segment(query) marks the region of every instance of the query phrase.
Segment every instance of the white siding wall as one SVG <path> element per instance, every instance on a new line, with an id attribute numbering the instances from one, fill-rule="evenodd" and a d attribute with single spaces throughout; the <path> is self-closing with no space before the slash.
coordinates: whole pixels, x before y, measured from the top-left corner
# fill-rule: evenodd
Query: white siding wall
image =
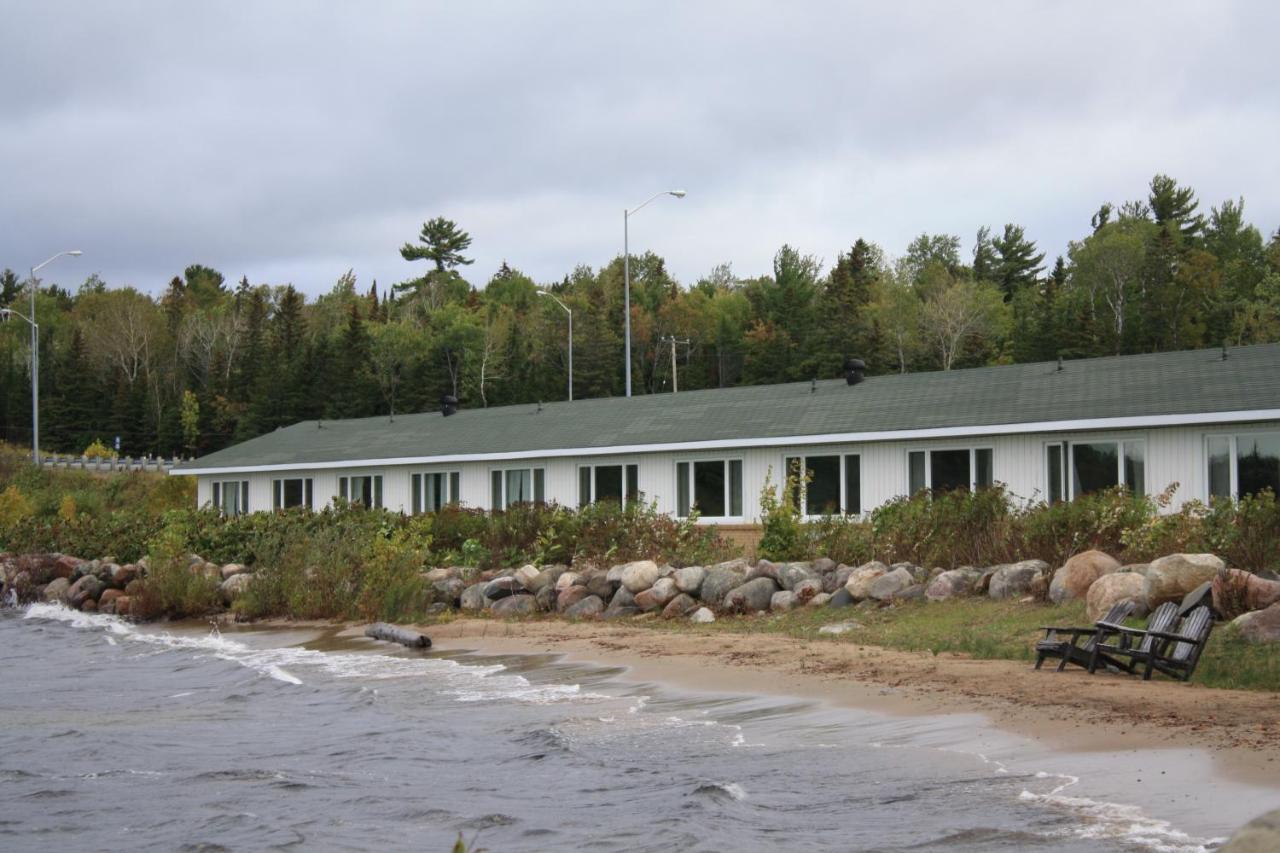
<path id="1" fill-rule="evenodd" d="M 755 521 L 759 515 L 759 495 L 768 475 L 776 485 L 784 471 L 784 459 L 789 456 L 856 453 L 860 455 L 862 507 L 865 512 L 907 491 L 907 451 L 978 447 L 993 447 L 994 478 L 1020 499 L 1042 500 L 1047 491 L 1046 443 L 1068 441 L 1144 439 L 1146 444 L 1145 475 L 1147 493 L 1157 495 L 1172 483 L 1180 483 L 1170 510 L 1176 510 L 1186 500 L 1207 498 L 1205 436 L 1280 429 L 1280 421 L 1213 427 L 1173 427 L 1135 430 L 1000 436 L 973 439 L 904 441 L 690 452 L 522 460 L 510 463 L 476 462 L 430 466 L 404 466 L 199 476 L 198 499 L 201 506 L 211 501 L 214 480 L 250 480 L 250 510 L 270 510 L 273 479 L 304 476 L 313 478 L 314 508 L 321 508 L 338 495 L 338 476 L 382 475 L 384 507 L 407 513 L 411 503 L 411 473 L 461 472 L 460 499 L 465 506 L 490 509 L 490 472 L 507 467 L 544 467 L 546 499 L 571 507 L 578 506 L 578 464 L 638 464 L 640 491 L 663 512 L 676 512 L 676 463 L 707 459 L 743 459 L 743 521 Z"/>

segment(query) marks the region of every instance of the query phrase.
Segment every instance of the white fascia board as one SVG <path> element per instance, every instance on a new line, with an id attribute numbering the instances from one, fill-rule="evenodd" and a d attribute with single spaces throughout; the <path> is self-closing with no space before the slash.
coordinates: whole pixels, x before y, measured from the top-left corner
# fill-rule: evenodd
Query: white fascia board
<path id="1" fill-rule="evenodd" d="M 232 473 L 283 472 L 416 465 L 440 465 L 465 462 L 501 461 L 746 448 L 801 446 L 1007 435 L 1168 427 L 1280 420 L 1280 409 L 1085 419 L 867 432 L 854 432 L 744 439 L 730 439 L 582 448 L 570 448 L 390 458 L 378 458 L 301 463 L 176 469 L 169 472 L 175 475 L 202 475 Z"/>

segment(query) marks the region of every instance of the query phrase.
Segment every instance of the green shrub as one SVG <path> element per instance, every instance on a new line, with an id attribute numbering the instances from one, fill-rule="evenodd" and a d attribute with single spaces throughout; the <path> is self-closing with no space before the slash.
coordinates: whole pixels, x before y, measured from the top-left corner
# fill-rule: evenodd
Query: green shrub
<path id="1" fill-rule="evenodd" d="M 147 571 L 142 581 L 142 590 L 139 594 L 142 612 L 148 616 L 166 615 L 178 617 L 202 615 L 216 609 L 219 603 L 219 590 L 220 578 L 207 577 L 189 562 L 185 526 L 181 519 L 175 519 L 172 523 L 166 524 L 150 544 Z"/>
<path id="2" fill-rule="evenodd" d="M 762 534 L 758 549 L 760 556 L 770 560 L 781 561 L 801 559 L 807 551 L 808 539 L 801 517 L 799 502 L 807 485 L 807 479 L 800 476 L 798 472 L 788 472 L 784 478 L 781 498 L 772 482 L 772 468 L 769 468 L 760 496 Z"/>

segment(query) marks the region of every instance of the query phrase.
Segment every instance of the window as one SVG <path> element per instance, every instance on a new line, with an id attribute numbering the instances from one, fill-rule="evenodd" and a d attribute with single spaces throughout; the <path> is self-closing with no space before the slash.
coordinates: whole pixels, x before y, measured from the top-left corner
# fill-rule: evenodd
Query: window
<path id="1" fill-rule="evenodd" d="M 312 478 L 290 478 L 288 479 L 274 479 L 273 484 L 273 508 L 277 510 L 300 506 L 312 508 Z"/>
<path id="2" fill-rule="evenodd" d="M 539 503 L 545 502 L 545 470 L 541 468 L 522 468 L 518 469 L 494 469 L 491 474 L 491 507 L 495 510 L 504 510 L 513 504 L 530 502 Z"/>
<path id="3" fill-rule="evenodd" d="M 708 460 L 677 463 L 677 510 L 680 517 L 688 517 L 694 509 L 703 517 L 715 518 L 742 517 L 742 460 Z"/>
<path id="4" fill-rule="evenodd" d="M 367 508 L 382 508 L 383 502 L 383 479 L 381 475 L 364 475 L 360 476 L 347 476 L 339 477 L 339 497 L 349 501 L 354 504 L 360 504 Z"/>
<path id="5" fill-rule="evenodd" d="M 434 472 L 430 473 L 416 473 L 411 475 L 411 512 L 416 514 L 437 512 L 447 504 L 459 502 L 460 484 L 460 472 Z"/>
<path id="6" fill-rule="evenodd" d="M 1145 443 L 1141 440 L 1121 441 L 1073 442 L 1068 445 L 1071 469 L 1071 498 L 1077 497 L 1122 484 L 1139 495 L 1145 493 Z"/>
<path id="7" fill-rule="evenodd" d="M 1047 483 L 1048 483 L 1047 496 L 1048 501 L 1051 505 L 1059 503 L 1067 499 L 1066 488 L 1066 479 L 1064 475 L 1066 451 L 1066 445 L 1062 442 L 1055 442 L 1046 445 Z"/>
<path id="8" fill-rule="evenodd" d="M 248 493 L 249 485 L 248 481 L 215 481 L 212 485 L 212 503 L 223 515 L 228 517 L 237 516 L 248 512 Z"/>
<path id="9" fill-rule="evenodd" d="M 802 472 L 809 478 L 803 490 L 794 497 L 802 514 L 810 516 L 834 515 L 843 513 L 856 514 L 861 512 L 860 457 L 854 453 L 846 456 L 834 455 L 788 457 L 785 462 L 787 475 L 796 475 Z"/>
<path id="10" fill-rule="evenodd" d="M 620 505 L 624 503 L 631 504 L 639 500 L 638 479 L 638 465 L 600 465 L 579 467 L 579 507 L 584 507 L 594 502 L 608 501 Z"/>
<path id="11" fill-rule="evenodd" d="M 993 450 L 989 448 L 971 448 L 913 451 L 908 452 L 908 493 L 913 494 L 925 489 L 934 491 L 973 490 L 990 487 L 994 484 L 993 473 Z"/>
<path id="12" fill-rule="evenodd" d="M 1207 439 L 1209 492 L 1210 497 L 1241 497 L 1254 494 L 1268 488 L 1280 496 L 1280 432 L 1211 436 Z"/>

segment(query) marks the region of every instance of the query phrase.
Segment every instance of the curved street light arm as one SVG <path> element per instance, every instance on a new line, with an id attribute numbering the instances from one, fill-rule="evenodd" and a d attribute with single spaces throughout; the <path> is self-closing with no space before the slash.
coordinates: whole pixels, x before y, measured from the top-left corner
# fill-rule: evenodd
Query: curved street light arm
<path id="1" fill-rule="evenodd" d="M 38 328 L 38 324 L 31 318 L 11 308 L 2 308 L 0 311 L 0 316 L 16 316 L 24 320 L 34 327 Z"/>

